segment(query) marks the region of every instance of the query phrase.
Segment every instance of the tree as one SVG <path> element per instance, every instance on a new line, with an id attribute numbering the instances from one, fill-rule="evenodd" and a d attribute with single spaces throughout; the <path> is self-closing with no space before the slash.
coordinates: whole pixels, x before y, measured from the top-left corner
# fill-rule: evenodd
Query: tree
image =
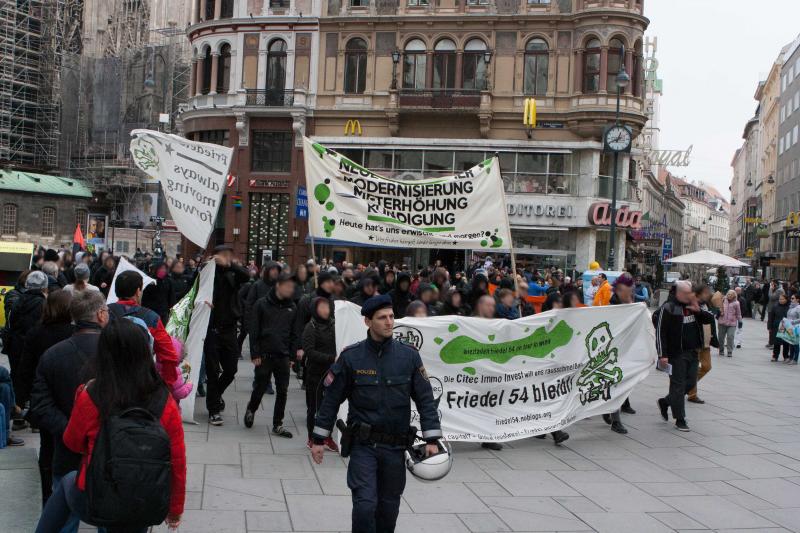
<path id="1" fill-rule="evenodd" d="M 716 282 L 714 286 L 715 291 L 720 291 L 724 296 L 730 288 L 730 284 L 727 272 L 724 267 L 720 266 L 717 270 L 716 274 L 717 278 Z"/>

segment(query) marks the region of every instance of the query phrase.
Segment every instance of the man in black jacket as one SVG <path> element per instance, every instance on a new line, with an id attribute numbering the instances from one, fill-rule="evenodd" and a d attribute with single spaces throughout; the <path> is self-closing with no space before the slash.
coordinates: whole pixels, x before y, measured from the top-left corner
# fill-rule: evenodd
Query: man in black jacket
<path id="1" fill-rule="evenodd" d="M 90 377 L 90 362 L 95 358 L 101 329 L 109 322 L 109 312 L 102 295 L 96 291 L 79 291 L 73 295 L 70 305 L 70 314 L 76 325 L 76 332 L 69 338 L 56 344 L 44 352 L 39 362 L 31 396 L 30 420 L 37 426 L 54 436 L 54 449 L 52 470 L 54 491 L 61 490 L 61 478 L 68 473 L 79 469 L 81 456 L 69 450 L 63 443 L 63 435 L 72 411 L 76 390 L 79 385 L 87 382 Z M 77 531 L 80 517 L 72 515 L 64 530 Z"/>
<path id="2" fill-rule="evenodd" d="M 699 362 L 698 353 L 703 346 L 703 324 L 710 324 L 714 319 L 712 314 L 701 309 L 693 292 L 691 283 L 685 280 L 676 282 L 670 293 L 669 299 L 653 314 L 653 321 L 656 331 L 656 346 L 659 357 L 659 364 L 663 367 L 668 363 L 672 366 L 672 370 L 668 395 L 658 400 L 658 406 L 664 420 L 668 421 L 668 411 L 671 407 L 676 429 L 683 431 L 690 431 L 685 419 L 685 396 L 696 386 Z"/>
<path id="3" fill-rule="evenodd" d="M 282 272 L 278 277 L 276 283 L 267 296 L 257 301 L 252 313 L 250 334 L 251 359 L 255 367 L 255 386 L 248 404 L 244 419 L 245 427 L 252 428 L 255 412 L 258 408 L 264 395 L 270 374 L 275 376 L 276 393 L 272 433 L 280 437 L 291 438 L 293 434 L 283 427 L 283 421 L 289 382 L 291 360 L 297 349 L 297 338 L 293 327 L 297 309 L 293 300 L 295 285 L 294 279 L 289 272 Z"/>
<path id="4" fill-rule="evenodd" d="M 213 305 L 204 346 L 205 365 L 207 378 L 207 389 L 206 404 L 209 414 L 209 424 L 217 426 L 224 425 L 220 413 L 226 407 L 222 396 L 227 388 L 234 380 L 238 367 L 239 352 L 236 337 L 236 323 L 242 315 L 238 294 L 240 286 L 249 280 L 249 271 L 233 260 L 232 247 L 224 245 L 216 246 L 214 259 L 216 266 L 213 294 Z"/>
<path id="5" fill-rule="evenodd" d="M 409 304 L 414 299 L 410 293 L 411 275 L 405 271 L 401 271 L 398 275 L 394 288 L 388 293 L 392 301 L 394 315 L 395 319 L 400 319 L 405 317 L 405 312 Z"/>
<path id="6" fill-rule="evenodd" d="M 297 304 L 297 309 L 294 326 L 294 338 L 298 340 L 298 344 L 301 338 L 306 325 L 311 320 L 314 311 L 313 306 L 314 298 L 321 297 L 328 299 L 331 305 L 331 309 L 334 310 L 333 293 L 336 283 L 336 279 L 334 275 L 324 270 L 318 274 L 317 279 L 318 287 L 313 293 L 303 296 Z M 298 347 L 295 356 L 298 361 L 302 360 L 303 354 L 302 349 Z"/>

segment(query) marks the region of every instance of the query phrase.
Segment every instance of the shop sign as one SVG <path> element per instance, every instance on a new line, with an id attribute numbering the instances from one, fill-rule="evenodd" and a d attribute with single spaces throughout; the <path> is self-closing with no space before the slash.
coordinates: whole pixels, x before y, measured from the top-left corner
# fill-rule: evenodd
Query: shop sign
<path id="1" fill-rule="evenodd" d="M 789 239 L 800 239 L 800 229 L 795 229 L 787 231 L 786 236 Z"/>
<path id="2" fill-rule="evenodd" d="M 296 210 L 295 219 L 308 219 L 308 207 L 307 190 L 305 186 L 298 186 L 296 200 Z"/>
<path id="3" fill-rule="evenodd" d="M 249 179 L 249 188 L 288 188 L 291 181 L 287 180 L 263 179 Z"/>
<path id="4" fill-rule="evenodd" d="M 628 206 L 622 206 L 617 208 L 616 217 L 616 226 L 619 228 L 628 228 L 636 230 L 641 229 L 641 220 L 643 215 L 641 211 L 631 211 Z M 595 226 L 611 226 L 611 205 L 607 202 L 598 202 L 591 205 L 588 213 L 589 223 Z"/>
<path id="5" fill-rule="evenodd" d="M 574 215 L 574 210 L 572 205 L 558 205 L 542 203 L 532 204 L 515 204 L 509 203 L 507 206 L 508 216 L 515 216 L 537 217 L 556 218 L 572 218 Z"/>
<path id="6" fill-rule="evenodd" d="M 666 262 L 673 257 L 673 242 L 671 237 L 663 239 L 662 254 L 662 262 Z"/>
<path id="7" fill-rule="evenodd" d="M 650 165 L 655 165 L 681 167 L 689 166 L 691 159 L 691 154 L 694 146 L 689 146 L 689 148 L 685 150 L 652 150 L 645 153 L 645 157 Z"/>

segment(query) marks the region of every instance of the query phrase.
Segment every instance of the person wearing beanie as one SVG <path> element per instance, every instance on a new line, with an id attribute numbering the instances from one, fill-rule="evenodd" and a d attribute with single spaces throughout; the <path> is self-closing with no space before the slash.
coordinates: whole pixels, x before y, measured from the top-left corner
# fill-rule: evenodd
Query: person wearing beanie
<path id="1" fill-rule="evenodd" d="M 312 318 L 314 311 L 314 299 L 320 297 L 329 300 L 331 310 L 335 310 L 334 303 L 334 290 L 339 277 L 326 270 L 322 270 L 317 277 L 317 287 L 314 292 L 305 295 L 298 301 L 293 327 L 295 339 L 299 341 L 302 337 L 306 326 Z M 304 362 L 304 351 L 302 347 L 298 346 L 295 354 L 293 354 L 298 366 Z M 298 372 L 298 378 L 303 377 Z"/>
<path id="2" fill-rule="evenodd" d="M 64 287 L 64 290 L 72 293 L 85 290 L 90 291 L 99 291 L 99 288 L 89 283 L 90 273 L 89 266 L 81 262 L 74 267 L 75 282 Z"/>

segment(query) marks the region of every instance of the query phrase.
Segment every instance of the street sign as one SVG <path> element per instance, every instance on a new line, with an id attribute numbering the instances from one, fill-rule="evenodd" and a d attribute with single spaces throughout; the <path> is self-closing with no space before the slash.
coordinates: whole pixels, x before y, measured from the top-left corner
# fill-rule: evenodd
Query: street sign
<path id="1" fill-rule="evenodd" d="M 662 255 L 662 262 L 665 262 L 673 257 L 673 242 L 671 237 L 663 238 Z"/>
<path id="2" fill-rule="evenodd" d="M 748 248 L 745 254 L 747 258 L 752 258 L 754 255 L 754 251 L 752 248 Z"/>
<path id="3" fill-rule="evenodd" d="M 308 219 L 308 205 L 307 192 L 306 187 L 302 186 L 298 186 L 296 200 L 296 210 L 295 219 Z"/>
<path id="4" fill-rule="evenodd" d="M 786 235 L 788 239 L 800 239 L 800 229 L 793 229 L 788 231 L 787 230 L 787 235 Z"/>

